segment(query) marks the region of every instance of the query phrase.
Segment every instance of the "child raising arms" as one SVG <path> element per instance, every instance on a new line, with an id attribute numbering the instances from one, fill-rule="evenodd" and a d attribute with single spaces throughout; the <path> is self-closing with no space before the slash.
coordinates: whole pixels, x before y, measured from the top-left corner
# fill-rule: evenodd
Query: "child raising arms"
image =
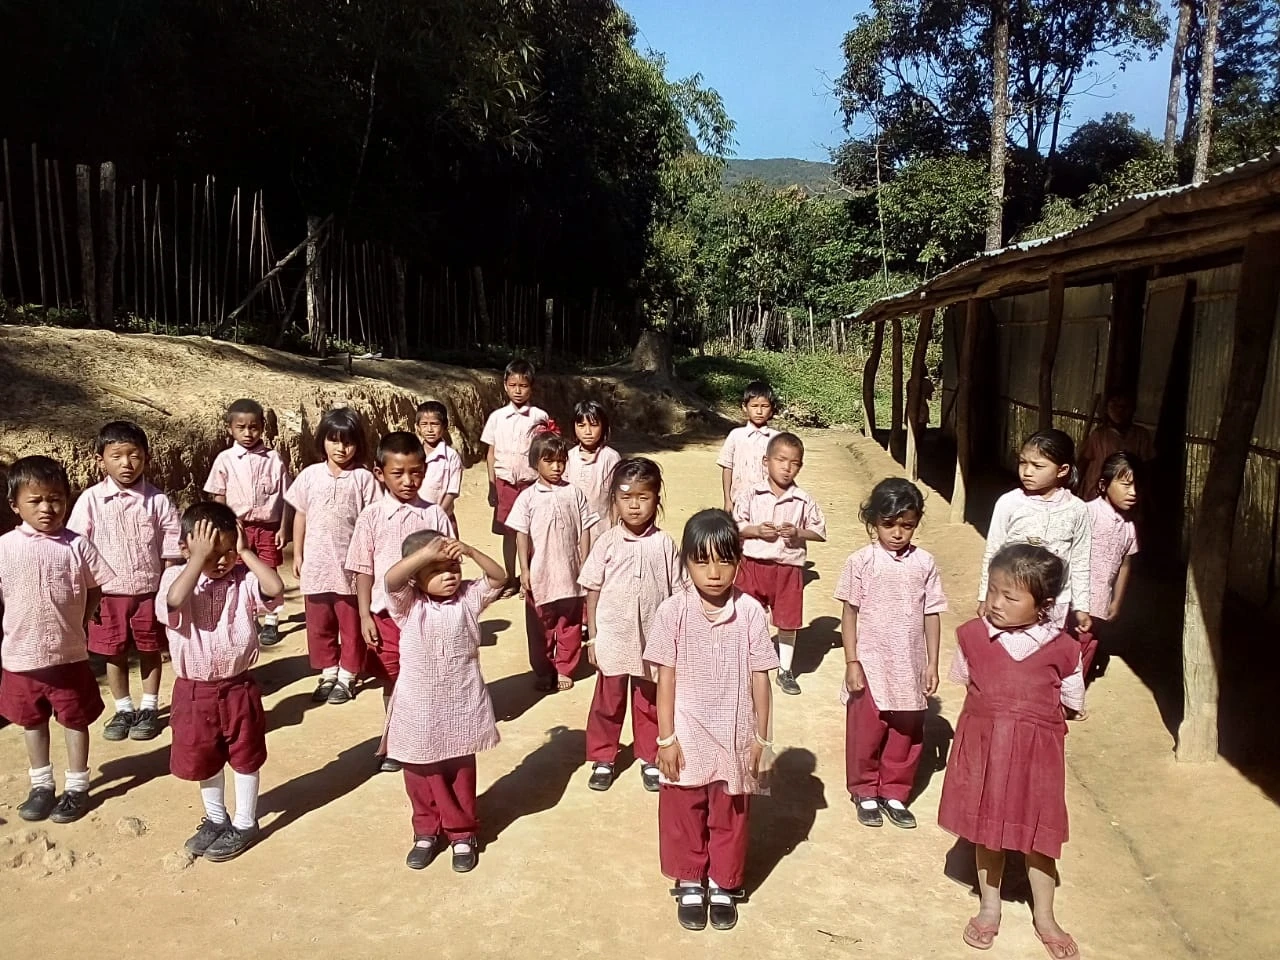
<path id="1" fill-rule="evenodd" d="M 602 534 L 614 525 L 613 500 L 610 490 L 610 477 L 621 458 L 617 451 L 608 445 L 610 426 L 606 410 L 599 401 L 590 400 L 577 403 L 574 413 L 575 431 L 579 443 L 569 451 L 564 479 L 584 493 L 591 509 L 599 518 L 599 522 L 591 527 L 588 534 L 588 552 Z"/>
<path id="2" fill-rule="evenodd" d="M 749 795 L 763 792 L 760 780 L 763 751 L 770 746 L 771 690 L 768 673 L 778 665 L 763 607 L 734 586 L 742 548 L 732 516 L 717 510 L 705 510 L 691 517 L 684 530 L 680 555 L 692 587 L 675 593 L 656 610 L 644 656 L 657 670 L 660 861 L 663 874 L 674 880 L 679 922 L 685 929 L 700 930 L 710 921 L 715 929 L 731 929 L 736 923 L 747 854 Z"/>
<path id="3" fill-rule="evenodd" d="M 453 507 L 460 493 L 463 470 L 462 459 L 449 443 L 449 424 L 447 407 L 441 401 L 429 400 L 417 405 L 415 426 L 426 456 L 426 472 L 420 493 L 422 499 L 438 505 L 454 521 L 454 536 L 457 530 Z"/>
<path id="4" fill-rule="evenodd" d="M 650 792 L 658 791 L 656 690 L 651 671 L 644 663 L 646 641 L 656 608 L 684 584 L 683 568 L 675 542 L 654 524 L 661 502 L 662 475 L 657 464 L 643 457 L 620 461 L 608 480 L 613 512 L 620 521 L 596 540 L 579 577 L 579 584 L 587 590 L 586 617 L 591 639 L 587 643 L 589 660 L 599 673 L 586 727 L 587 760 L 594 765 L 588 787 L 598 791 L 607 790 L 612 783 L 630 686 L 634 754 L 641 762 L 642 785 Z"/>

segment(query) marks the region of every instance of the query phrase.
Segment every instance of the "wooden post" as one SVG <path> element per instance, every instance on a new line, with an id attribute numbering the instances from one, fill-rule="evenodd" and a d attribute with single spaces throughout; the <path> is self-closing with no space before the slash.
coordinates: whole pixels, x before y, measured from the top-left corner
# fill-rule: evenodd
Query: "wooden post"
<path id="1" fill-rule="evenodd" d="M 1280 295 L 1280 271 L 1275 270 L 1274 251 L 1280 247 L 1280 232 L 1251 235 L 1246 244 L 1242 264 L 1229 371 L 1224 384 L 1225 398 L 1211 459 L 1197 511 L 1188 560 L 1183 642 L 1184 717 L 1178 731 L 1177 760 L 1202 762 L 1215 759 L 1218 753 L 1219 674 L 1222 656 L 1222 617 L 1235 521 L 1250 445 L 1267 375 Z"/>
<path id="2" fill-rule="evenodd" d="M 920 438 L 917 433 L 919 423 L 924 419 L 920 414 L 924 411 L 923 383 L 925 374 L 928 348 L 932 333 L 934 309 L 921 310 L 918 320 L 918 330 L 913 349 L 910 377 L 907 386 L 906 415 L 906 444 L 905 467 L 908 480 L 915 481 L 919 479 L 918 451 Z"/>
<path id="3" fill-rule="evenodd" d="M 875 382 L 883 347 L 884 321 L 876 321 L 874 328 L 872 347 L 864 364 L 862 386 L 863 418 L 864 435 L 874 439 L 876 425 L 875 398 Z"/>
<path id="4" fill-rule="evenodd" d="M 889 448 L 891 455 L 896 458 L 903 449 L 902 427 L 904 406 L 903 349 L 903 335 L 901 318 L 897 317 L 891 323 L 891 357 L 892 371 L 891 404 L 891 419 Z"/>
<path id="5" fill-rule="evenodd" d="M 114 318 L 114 283 L 118 244 L 116 210 L 116 168 L 113 162 L 107 161 L 100 165 L 99 199 L 103 244 L 103 258 L 97 273 L 98 283 L 97 297 L 98 305 L 98 322 L 105 325 L 112 325 Z"/>
<path id="6" fill-rule="evenodd" d="M 13 203 L 9 154 L 7 139 L 3 139 L 2 143 L 5 175 L 5 194 L 8 213 L 8 228 L 11 252 L 14 258 L 15 273 L 20 304 L 26 305 L 26 299 L 21 266 L 21 261 L 15 228 L 16 211 Z"/>
<path id="7" fill-rule="evenodd" d="M 81 286 L 83 302 L 91 325 L 96 326 L 99 321 L 99 307 L 95 268 L 95 258 L 91 214 L 91 171 L 87 165 L 76 165 L 77 198 L 77 234 L 81 260 Z"/>
<path id="8" fill-rule="evenodd" d="M 1148 271 L 1144 269 L 1120 271 L 1114 276 L 1107 359 L 1103 392 L 1107 397 L 1120 393 L 1136 391 L 1140 363 L 1143 319 Z"/>
<path id="9" fill-rule="evenodd" d="M 956 414 L 956 471 L 949 518 L 951 523 L 964 523 L 967 497 L 967 485 L 971 472 L 971 459 L 972 451 L 970 429 L 972 398 L 972 372 L 979 325 L 985 313 L 983 299 L 971 298 L 966 303 L 965 322 L 958 361 L 958 380 L 955 406 Z"/>
<path id="10" fill-rule="evenodd" d="M 1047 320 L 1039 366 L 1038 426 L 1041 431 L 1053 428 L 1053 404 L 1054 400 L 1053 377 L 1063 318 L 1065 287 L 1063 274 L 1057 273 L 1049 275 L 1049 296 Z"/>

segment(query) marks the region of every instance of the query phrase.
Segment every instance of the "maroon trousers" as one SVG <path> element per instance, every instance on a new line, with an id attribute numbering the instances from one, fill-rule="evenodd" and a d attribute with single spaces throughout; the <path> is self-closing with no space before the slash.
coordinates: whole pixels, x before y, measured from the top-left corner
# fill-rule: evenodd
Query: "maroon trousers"
<path id="1" fill-rule="evenodd" d="M 709 878 L 723 889 L 737 889 L 743 885 L 749 835 L 748 818 L 750 794 L 733 795 L 726 793 L 723 780 L 699 787 L 684 787 L 663 783 L 659 793 L 659 816 L 660 863 L 663 874 L 675 881 L 700 881 Z"/>
<path id="2" fill-rule="evenodd" d="M 437 836 L 442 832 L 450 842 L 476 837 L 478 827 L 476 793 L 476 761 L 474 753 L 431 764 L 403 764 L 403 771 L 406 790 L 412 806 L 412 820 L 415 837 Z"/>
<path id="3" fill-rule="evenodd" d="M 527 598 L 525 607 L 530 666 L 537 677 L 544 678 L 559 676 L 570 677 L 575 673 L 581 658 L 582 627 L 584 615 L 584 600 L 579 596 L 536 605 Z"/>
<path id="4" fill-rule="evenodd" d="M 1106 627 L 1106 621 L 1098 618 L 1093 618 L 1093 633 L 1080 632 L 1074 635 L 1076 640 L 1080 643 L 1082 675 L 1086 682 L 1089 680 L 1090 670 L 1097 653 L 1099 644 L 1098 638 Z"/>
<path id="5" fill-rule="evenodd" d="M 367 649 L 361 633 L 359 611 L 355 595 L 326 594 L 304 595 L 304 606 L 310 666 L 316 669 L 325 669 L 337 666 L 357 676 L 364 667 Z"/>
<path id="6" fill-rule="evenodd" d="M 862 693 L 851 696 L 846 712 L 846 777 L 848 791 L 852 797 L 894 799 L 905 804 L 909 797 L 923 749 L 924 723 L 927 711 L 879 711 L 868 686 Z"/>
<path id="7" fill-rule="evenodd" d="M 607 676 L 599 672 L 586 727 L 586 757 L 589 762 L 615 763 L 627 707 L 627 693 L 630 686 L 633 745 L 635 756 L 646 764 L 656 763 L 658 727 L 656 709 L 656 683 L 631 675 Z"/>

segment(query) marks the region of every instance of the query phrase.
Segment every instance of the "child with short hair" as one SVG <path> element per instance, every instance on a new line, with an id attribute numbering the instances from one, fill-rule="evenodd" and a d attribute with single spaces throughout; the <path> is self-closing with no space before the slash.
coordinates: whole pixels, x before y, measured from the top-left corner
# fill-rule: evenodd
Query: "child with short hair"
<path id="1" fill-rule="evenodd" d="M 1103 462 L 1097 485 L 1098 497 L 1086 502 L 1091 524 L 1090 584 L 1091 638 L 1083 644 L 1082 657 L 1084 676 L 1088 681 L 1093 660 L 1110 624 L 1119 614 L 1127 589 L 1133 556 L 1139 552 L 1137 532 L 1132 516 L 1139 498 L 1136 477 L 1142 466 L 1137 457 L 1122 451 L 1111 455 Z"/>
<path id="2" fill-rule="evenodd" d="M 509 580 L 502 597 L 514 596 L 519 590 L 517 571 L 517 533 L 507 522 L 517 497 L 537 479 L 537 472 L 529 464 L 530 444 L 539 430 L 550 418 L 545 411 L 530 404 L 535 374 L 533 365 L 522 359 L 513 359 L 504 370 L 503 386 L 510 403 L 489 415 L 481 436 L 481 442 L 487 445 L 486 461 L 489 483 L 489 504 L 494 510 L 493 533 L 503 538 L 503 561 Z"/>
<path id="3" fill-rule="evenodd" d="M 96 463 L 104 478 L 79 496 L 66 525 L 92 542 L 116 574 L 102 586 L 103 593 L 97 614 L 88 625 L 88 651 L 106 657 L 106 677 L 116 710 L 102 732 L 105 740 L 153 740 L 160 732 L 158 705 L 165 640 L 163 627 L 155 617 L 155 596 L 164 567 L 181 559 L 179 514 L 168 497 L 145 478 L 150 455 L 147 435 L 136 423 L 114 420 L 101 427 L 95 442 Z M 140 705 L 136 708 L 130 694 L 129 647 L 137 651 L 143 690 Z"/>
<path id="4" fill-rule="evenodd" d="M 278 452 L 266 446 L 262 439 L 265 428 L 265 410 L 256 400 L 243 398 L 232 402 L 223 417 L 232 444 L 215 458 L 204 488 L 214 501 L 228 505 L 242 523 L 245 538 L 259 559 L 274 569 L 281 565 L 284 549 L 289 539 L 292 517 L 284 498 L 290 482 L 288 470 Z M 262 646 L 271 646 L 280 642 L 277 611 L 268 611 L 259 633 Z"/>
<path id="5" fill-rule="evenodd" d="M 444 403 L 434 400 L 427 400 L 417 406 L 415 426 L 426 456 L 426 473 L 420 493 L 422 499 L 440 506 L 454 523 L 454 537 L 458 533 L 454 505 L 460 493 L 463 470 L 462 459 L 450 442 L 448 410 Z"/>
<path id="6" fill-rule="evenodd" d="M 256 812 L 261 770 L 267 757 L 266 722 L 261 690 L 250 671 L 260 655 L 256 619 L 259 610 L 280 609 L 285 586 L 276 570 L 256 556 L 235 513 L 225 504 L 204 501 L 189 508 L 182 517 L 182 549 L 186 564 L 165 570 L 157 596 L 157 616 L 166 624 L 175 680 L 172 698 L 170 771 L 180 779 L 199 782 L 205 816 L 184 847 L 189 854 L 215 863 L 235 859 L 261 838 Z M 232 768 L 236 803 L 234 818 L 226 808 L 225 767 Z"/>
<path id="7" fill-rule="evenodd" d="M 915 828 L 915 816 L 906 808 L 922 753 L 929 697 L 937 691 L 941 614 L 948 607 L 934 557 L 911 542 L 924 513 L 924 498 L 918 486 L 903 478 L 888 478 L 878 483 L 861 509 L 861 517 L 874 541 L 851 555 L 844 565 L 834 596 L 842 602 L 842 636 L 846 667 L 840 698 L 846 705 L 846 783 L 860 823 L 879 828 L 886 816 L 896 827 Z"/>
<path id="8" fill-rule="evenodd" d="M 729 433 L 717 461 L 722 470 L 723 505 L 725 512 L 732 514 L 735 504 L 756 484 L 765 479 L 763 464 L 768 444 L 778 431 L 768 426 L 776 411 L 776 397 L 770 385 L 763 381 L 753 381 L 744 388 L 741 405 L 747 422 Z"/>
<path id="9" fill-rule="evenodd" d="M 1064 710 L 1083 710 L 1084 687 L 1079 644 L 1054 621 L 1054 607 L 1067 579 L 1063 562 L 1043 546 L 1020 543 L 1002 547 L 990 561 L 984 616 L 960 626 L 950 679 L 966 686 L 966 696 L 956 727 L 939 805 L 938 823 L 942 828 L 975 844 L 980 910 L 965 926 L 961 939 L 974 948 L 989 950 L 999 930 L 1001 914 L 1000 888 L 1006 849 L 1026 854 L 1035 934 L 1053 958 L 1078 957 L 1076 941 L 1057 924 L 1053 907 L 1057 877 L 1056 862 L 1069 833 L 1065 795 Z"/>
<path id="10" fill-rule="evenodd" d="M 804 567 L 807 557 L 807 541 L 823 542 L 826 538 L 825 518 L 817 502 L 794 482 L 803 465 L 803 442 L 792 433 L 777 433 L 768 441 L 763 458 L 764 478 L 745 488 L 735 505 L 734 513 L 743 541 L 743 557 L 736 585 L 770 611 L 776 631 L 780 666 L 776 683 L 785 694 L 798 695 L 801 691 L 792 671 L 797 631 L 803 626 Z"/>
<path id="11" fill-rule="evenodd" d="M 598 522 L 583 493 L 563 479 L 569 450 L 567 440 L 554 433 L 541 433 L 532 440 L 528 455 L 529 466 L 537 472 L 538 480 L 518 495 L 507 519 L 507 526 L 517 533 L 521 588 L 524 594 L 530 662 L 538 690 L 570 690 L 580 660 L 585 591 L 577 582 L 587 549 L 587 531 Z"/>
<path id="12" fill-rule="evenodd" d="M 579 576 L 579 584 L 587 590 L 586 615 L 590 638 L 586 643 L 590 663 L 597 668 L 597 682 L 586 726 L 586 758 L 593 766 L 588 786 L 600 792 L 611 787 L 630 686 L 634 756 L 641 761 L 642 786 L 651 793 L 659 790 L 659 772 L 656 765 L 657 738 L 656 689 L 653 672 L 643 660 L 651 623 L 657 607 L 685 584 L 677 546 L 670 536 L 657 528 L 654 521 L 661 506 L 662 473 L 654 461 L 638 457 L 621 461 L 612 472 L 608 490 L 618 523 L 595 541 Z"/>
<path id="13" fill-rule="evenodd" d="M 680 556 L 691 585 L 660 604 L 651 624 L 644 658 L 657 669 L 660 862 L 663 874 L 675 881 L 678 920 L 685 929 L 702 930 L 709 919 L 715 929 L 731 929 L 737 922 L 736 900 L 741 898 L 749 836 L 748 817 L 751 793 L 768 793 L 761 782 L 771 731 L 770 671 L 778 667 L 763 607 L 733 585 L 742 555 L 738 530 L 730 514 L 712 509 L 696 513 L 684 527 Z"/>
<path id="14" fill-rule="evenodd" d="M 414 842 L 405 862 L 412 869 L 425 869 L 440 848 L 441 832 L 452 847 L 452 866 L 455 872 L 469 872 L 477 865 L 476 753 L 496 746 L 500 739 L 490 697 L 479 665 L 480 613 L 499 596 L 507 581 L 502 566 L 477 549 L 429 530 L 410 534 L 402 543 L 402 558 L 386 572 L 385 587 L 391 608 L 401 624 L 402 671 L 387 714 L 387 754 L 402 763 L 406 788 L 413 811 Z M 462 580 L 461 559 L 469 558 L 479 566 L 483 578 Z"/>
<path id="15" fill-rule="evenodd" d="M 62 465 L 46 456 L 28 456 L 16 460 L 8 470 L 8 501 L 22 525 L 0 536 L 0 602 L 3 606 L 3 639 L 0 643 L 0 715 L 22 727 L 29 762 L 30 794 L 17 809 L 22 820 L 68 823 L 81 819 L 89 809 L 89 728 L 104 711 L 102 700 L 88 657 L 85 621 L 100 597 L 100 585 L 113 579 L 114 572 L 90 540 L 64 527 L 70 495 L 70 483 Z M 63 727 L 67 753 L 64 793 L 57 798 L 51 761 L 49 719 L 53 715 Z"/>
<path id="16" fill-rule="evenodd" d="M 302 470 L 286 492 L 286 502 L 294 508 L 292 567 L 303 597 L 310 666 L 322 672 L 311 701 L 318 703 L 341 704 L 351 700 L 355 680 L 363 670 L 367 649 L 362 634 L 354 575 L 345 566 L 358 515 L 382 495 L 375 478 L 367 468 L 368 454 L 364 425 L 358 413 L 349 407 L 330 410 L 321 419 L 313 438 L 314 447 L 325 459 Z"/>
<path id="17" fill-rule="evenodd" d="M 600 520 L 588 531 L 588 553 L 599 537 L 614 526 L 613 501 L 610 491 L 610 477 L 621 459 L 617 451 L 609 445 L 610 425 L 608 414 L 603 404 L 593 399 L 577 403 L 574 412 L 574 423 L 578 444 L 570 449 L 564 478 L 583 492 L 590 507 Z"/>

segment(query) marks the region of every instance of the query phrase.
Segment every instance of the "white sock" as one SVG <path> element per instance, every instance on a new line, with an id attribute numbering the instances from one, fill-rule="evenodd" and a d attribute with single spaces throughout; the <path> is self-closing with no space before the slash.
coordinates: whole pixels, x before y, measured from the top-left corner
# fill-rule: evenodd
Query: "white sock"
<path id="1" fill-rule="evenodd" d="M 340 667 L 337 669 L 337 681 L 350 689 L 357 675 Z"/>
<path id="2" fill-rule="evenodd" d="M 681 895 L 681 905 L 697 904 L 701 902 L 703 897 L 703 887 L 701 883 L 696 881 L 679 881 L 678 887 L 688 889 L 689 893 Z"/>
<path id="3" fill-rule="evenodd" d="M 795 649 L 795 631 L 779 631 L 777 638 L 780 669 L 789 672 L 791 671 Z"/>
<path id="4" fill-rule="evenodd" d="M 225 825 L 229 819 L 225 803 L 225 767 L 211 777 L 200 783 L 200 791 L 207 818 L 212 824 Z"/>
<path id="5" fill-rule="evenodd" d="M 64 791 L 70 791 L 83 792 L 87 793 L 89 789 L 90 775 L 88 769 L 78 772 L 66 771 L 64 775 Z"/>
<path id="6" fill-rule="evenodd" d="M 905 810 L 906 808 L 904 803 L 895 799 L 888 799 L 886 802 L 888 806 L 896 810 Z"/>
<path id="7" fill-rule="evenodd" d="M 39 768 L 35 768 L 29 769 L 29 775 L 32 789 L 44 788 L 52 790 L 55 789 L 55 785 L 52 764 Z"/>
<path id="8" fill-rule="evenodd" d="M 732 903 L 732 897 L 714 879 L 709 878 L 708 892 L 710 901 L 717 904 L 727 905 Z"/>
<path id="9" fill-rule="evenodd" d="M 142 696 L 140 710 L 158 711 L 159 694 L 154 694 L 144 693 Z"/>
<path id="10" fill-rule="evenodd" d="M 339 669 L 335 664 L 335 666 L 323 668 L 322 673 L 322 679 L 326 681 L 336 681 L 339 676 Z"/>
<path id="11" fill-rule="evenodd" d="M 870 810 L 875 809 L 879 806 L 877 800 L 873 798 L 865 798 L 860 801 L 860 805 L 863 809 Z"/>
<path id="12" fill-rule="evenodd" d="M 115 700 L 115 709 L 117 713 L 125 713 L 134 711 L 134 706 L 130 696 L 126 696 Z"/>
<path id="13" fill-rule="evenodd" d="M 234 818 L 232 822 L 234 827 L 239 830 L 247 830 L 256 823 L 256 811 L 260 782 L 259 772 L 248 774 L 233 772 L 236 800 L 236 809 Z"/>
<path id="14" fill-rule="evenodd" d="M 279 617 L 277 613 L 267 613 L 264 617 L 264 624 L 270 626 L 277 626 Z"/>

